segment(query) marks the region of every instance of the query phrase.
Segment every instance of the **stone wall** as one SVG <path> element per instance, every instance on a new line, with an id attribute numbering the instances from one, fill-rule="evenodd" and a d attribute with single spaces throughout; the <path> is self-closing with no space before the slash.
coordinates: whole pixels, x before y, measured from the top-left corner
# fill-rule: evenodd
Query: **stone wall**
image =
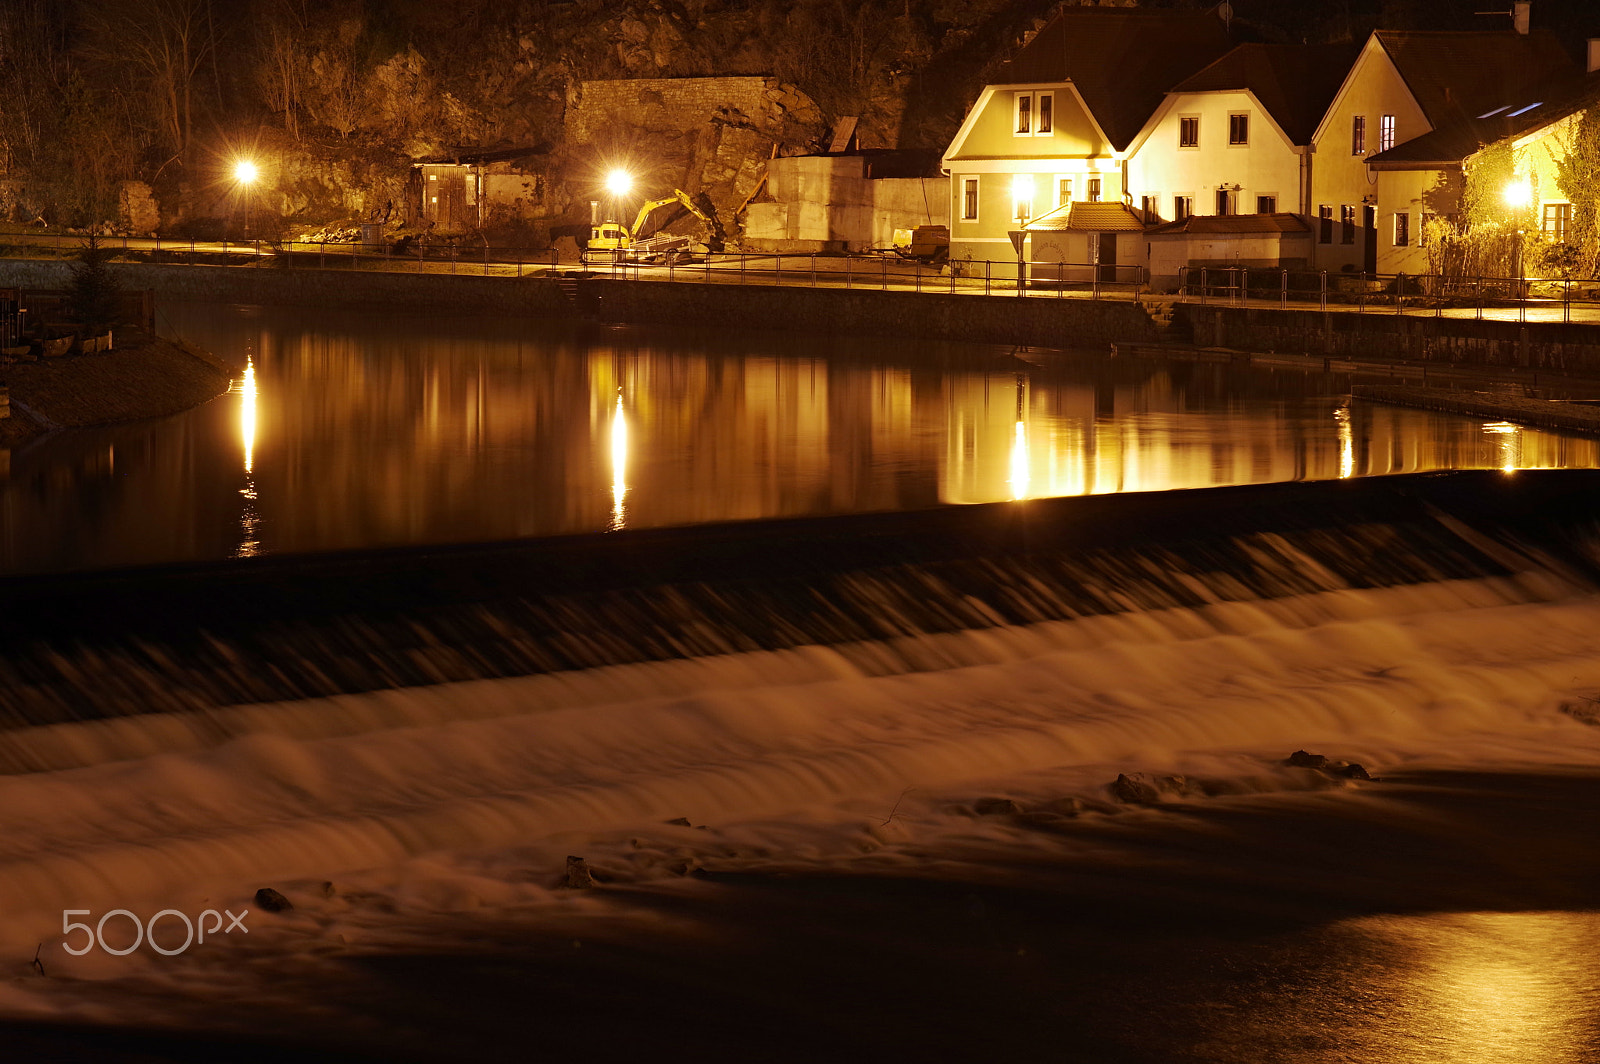
<path id="1" fill-rule="evenodd" d="M 1378 308 L 1368 314 L 1185 305 L 1182 309 L 1194 327 L 1195 344 L 1255 351 L 1271 351 L 1356 359 L 1388 358 L 1398 360 L 1591 372 L 1600 372 L 1600 324 L 1485 320 L 1385 314 Z"/>

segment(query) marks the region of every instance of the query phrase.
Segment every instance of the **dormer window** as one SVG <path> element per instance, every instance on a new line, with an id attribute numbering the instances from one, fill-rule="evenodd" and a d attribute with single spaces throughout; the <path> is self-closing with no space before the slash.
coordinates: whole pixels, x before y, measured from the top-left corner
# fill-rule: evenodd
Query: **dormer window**
<path id="1" fill-rule="evenodd" d="M 1014 96 L 1014 136 L 1050 136 L 1053 131 L 1053 92 L 1016 92 Z"/>

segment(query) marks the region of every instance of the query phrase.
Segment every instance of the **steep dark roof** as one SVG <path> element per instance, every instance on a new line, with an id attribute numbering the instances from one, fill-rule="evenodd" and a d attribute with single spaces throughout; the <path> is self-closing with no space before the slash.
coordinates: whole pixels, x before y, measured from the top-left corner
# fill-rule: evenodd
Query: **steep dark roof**
<path id="1" fill-rule="evenodd" d="M 1297 146 L 1307 144 L 1358 55 L 1359 45 L 1275 45 L 1251 43 L 1239 45 L 1208 66 L 1175 86 L 1172 92 L 1192 92 L 1250 90 Z"/>
<path id="2" fill-rule="evenodd" d="M 1434 128 L 1475 119 L 1478 115 L 1523 96 L 1529 87 L 1581 77 L 1557 39 L 1547 31 L 1535 31 L 1525 35 L 1512 32 L 1421 32 L 1380 30 L 1374 33 Z"/>
<path id="3" fill-rule="evenodd" d="M 1172 86 L 1226 52 L 1229 44 L 1224 24 L 1214 13 L 1098 8 L 1068 8 L 1057 14 L 1015 58 L 1004 64 L 993 81 L 994 85 L 1072 82 L 1116 150 L 1125 149 Z"/>
<path id="4" fill-rule="evenodd" d="M 1269 214 L 1213 216 L 1192 216 L 1146 229 L 1147 236 L 1159 236 L 1191 233 L 1200 234 L 1242 235 L 1264 233 L 1292 233 L 1311 232 L 1310 228 L 1297 214 L 1280 212 Z"/>
<path id="5" fill-rule="evenodd" d="M 1436 169 L 1457 165 L 1485 145 L 1510 137 L 1519 137 L 1573 113 L 1600 103 L 1600 74 L 1591 74 L 1583 78 L 1559 77 L 1555 82 L 1517 88 L 1515 93 L 1474 116 L 1457 116 L 1430 132 L 1369 157 L 1368 164 L 1378 170 Z"/>

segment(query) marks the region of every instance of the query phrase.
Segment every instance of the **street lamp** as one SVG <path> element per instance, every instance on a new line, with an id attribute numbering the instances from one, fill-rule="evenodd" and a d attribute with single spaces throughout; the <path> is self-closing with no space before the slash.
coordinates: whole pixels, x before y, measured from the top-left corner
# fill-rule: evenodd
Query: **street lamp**
<path id="1" fill-rule="evenodd" d="M 612 209 L 617 221 L 621 222 L 620 205 L 623 198 L 629 194 L 632 188 L 633 180 L 632 176 L 628 171 L 618 168 L 610 171 L 606 177 L 605 186 L 612 199 Z"/>
<path id="2" fill-rule="evenodd" d="M 251 187 L 258 178 L 259 172 L 255 163 L 247 159 L 242 159 L 236 162 L 234 170 L 234 177 L 241 186 L 244 204 L 244 233 L 247 240 L 249 237 L 250 206 L 249 197 Z"/>

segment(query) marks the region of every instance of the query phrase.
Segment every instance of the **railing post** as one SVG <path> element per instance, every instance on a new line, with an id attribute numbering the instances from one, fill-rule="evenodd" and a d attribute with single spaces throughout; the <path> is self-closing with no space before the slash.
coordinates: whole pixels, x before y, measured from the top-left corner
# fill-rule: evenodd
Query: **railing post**
<path id="1" fill-rule="evenodd" d="M 1364 302 L 1366 273 L 1363 269 L 1360 273 L 1358 285 L 1358 314 L 1364 314 Z"/>
<path id="2" fill-rule="evenodd" d="M 1201 302 L 1203 306 L 1207 304 L 1208 298 L 1208 287 L 1207 268 L 1203 266 L 1200 269 L 1200 284 Z"/>
<path id="3" fill-rule="evenodd" d="M 991 260 L 985 260 L 985 276 L 984 295 L 989 295 L 991 291 Z"/>
<path id="4" fill-rule="evenodd" d="M 1483 314 L 1483 292 L 1482 277 L 1475 279 L 1475 291 L 1476 299 L 1475 320 L 1482 320 Z"/>
<path id="5" fill-rule="evenodd" d="M 881 290 L 887 290 L 887 258 L 880 259 L 881 265 Z"/>
<path id="6" fill-rule="evenodd" d="M 1564 283 L 1563 312 L 1563 322 L 1570 322 L 1570 311 L 1571 307 L 1570 290 L 1571 282 L 1570 278 L 1565 278 Z"/>
<path id="7" fill-rule="evenodd" d="M 814 288 L 817 282 L 816 267 L 816 252 L 811 253 L 810 270 L 810 286 Z"/>
<path id="8" fill-rule="evenodd" d="M 775 267 L 774 272 L 775 284 L 781 285 L 781 253 L 774 254 Z"/>
<path id="9" fill-rule="evenodd" d="M 1281 272 L 1280 293 L 1280 310 L 1286 310 L 1287 308 L 1289 285 L 1289 272 L 1285 269 Z"/>
<path id="10" fill-rule="evenodd" d="M 853 257 L 847 251 L 846 258 L 846 285 L 847 291 L 851 286 L 851 278 L 853 262 Z"/>
<path id="11" fill-rule="evenodd" d="M 1320 305 L 1320 309 L 1325 313 L 1328 308 L 1328 275 L 1326 269 L 1320 272 L 1320 293 L 1319 297 Z"/>

